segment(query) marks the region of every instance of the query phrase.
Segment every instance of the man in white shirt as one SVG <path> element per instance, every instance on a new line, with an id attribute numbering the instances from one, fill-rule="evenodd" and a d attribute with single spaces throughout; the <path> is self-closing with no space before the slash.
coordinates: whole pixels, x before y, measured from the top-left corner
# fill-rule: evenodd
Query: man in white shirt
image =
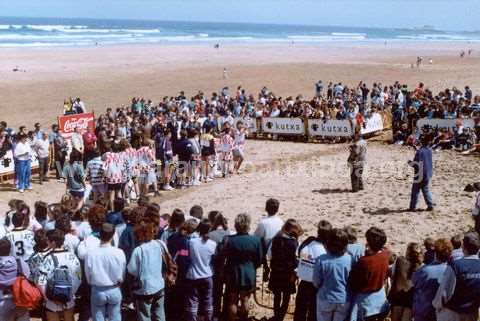
<path id="1" fill-rule="evenodd" d="M 14 151 L 14 155 L 17 163 L 16 167 L 17 171 L 16 173 L 17 183 L 17 188 L 20 193 L 23 193 L 25 189 L 31 189 L 30 181 L 31 171 L 31 158 L 32 152 L 31 147 L 27 140 L 28 136 L 22 134 L 19 136 L 19 140 L 15 147 Z"/>
<path id="2" fill-rule="evenodd" d="M 72 148 L 83 154 L 84 150 L 84 146 L 83 137 L 81 133 L 80 134 L 80 129 L 77 127 L 74 128 L 74 133 L 73 133 L 71 138 Z"/>
<path id="3" fill-rule="evenodd" d="M 73 109 L 77 114 L 86 113 L 86 108 L 84 102 L 79 98 L 77 98 L 73 104 Z"/>
<path id="4" fill-rule="evenodd" d="M 112 224 L 104 223 L 100 232 L 100 239 L 101 243 L 99 247 L 93 249 L 87 253 L 85 260 L 85 273 L 88 284 L 91 286 L 91 309 L 93 321 L 104 321 L 108 315 L 108 321 L 121 321 L 121 308 L 122 296 L 120 286 L 124 279 L 126 267 L 126 258 L 123 251 L 112 246 L 111 242 L 115 233 L 115 229 Z"/>
<path id="5" fill-rule="evenodd" d="M 258 225 L 254 235 L 260 238 L 265 251 L 262 253 L 267 253 L 270 246 L 271 241 L 276 234 L 280 231 L 284 224 L 283 220 L 276 215 L 279 209 L 279 201 L 272 198 L 267 200 L 266 205 L 266 210 L 268 217 L 262 219 Z"/>
<path id="6" fill-rule="evenodd" d="M 46 256 L 40 268 L 39 286 L 45 298 L 45 304 L 47 320 L 55 320 L 74 321 L 75 294 L 78 290 L 80 286 L 82 278 L 80 262 L 76 256 L 70 251 L 64 248 L 65 234 L 61 231 L 57 229 L 49 232 L 48 237 L 50 246 L 53 250 Z M 65 267 L 71 279 L 71 286 L 70 299 L 66 302 L 57 301 L 53 292 L 47 290 L 49 286 L 54 286 L 54 280 L 53 276 L 56 269 L 62 269 Z"/>
<path id="7" fill-rule="evenodd" d="M 33 144 L 33 148 L 36 153 L 38 157 L 39 165 L 39 174 L 40 184 L 43 184 L 44 181 L 47 181 L 47 177 L 49 162 L 49 151 L 50 143 L 48 137 L 48 133 L 42 132 L 40 138 L 35 139 Z"/>

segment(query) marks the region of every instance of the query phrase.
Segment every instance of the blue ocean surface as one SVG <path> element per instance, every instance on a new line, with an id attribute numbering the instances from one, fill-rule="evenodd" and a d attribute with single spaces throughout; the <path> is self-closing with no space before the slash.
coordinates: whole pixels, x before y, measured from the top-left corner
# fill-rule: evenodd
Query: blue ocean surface
<path id="1" fill-rule="evenodd" d="M 78 46 L 106 45 L 119 44 L 178 43 L 209 42 L 214 43 L 237 42 L 273 42 L 306 43 L 389 41 L 437 41 L 480 42 L 480 31 L 471 32 L 447 31 L 437 30 L 433 27 L 425 26 L 420 28 L 404 29 L 368 28 L 332 26 L 317 26 L 227 23 L 191 22 L 169 21 L 111 20 L 79 19 L 47 18 L 0 18 L 0 47 Z"/>

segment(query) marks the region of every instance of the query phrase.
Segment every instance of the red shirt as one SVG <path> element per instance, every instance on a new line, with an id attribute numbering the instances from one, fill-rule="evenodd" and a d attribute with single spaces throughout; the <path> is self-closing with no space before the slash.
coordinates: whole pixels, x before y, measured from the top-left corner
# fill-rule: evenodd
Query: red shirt
<path id="1" fill-rule="evenodd" d="M 387 275 L 389 267 L 389 262 L 391 254 L 389 250 L 383 250 L 373 255 L 365 256 L 360 258 L 358 262 L 354 265 L 350 274 L 350 278 L 349 282 L 351 286 L 351 290 L 358 293 L 378 292 L 384 285 Z"/>
<path id="2" fill-rule="evenodd" d="M 95 149 L 96 145 L 97 138 L 95 134 L 91 132 L 87 132 L 83 134 L 84 147 L 86 151 L 92 151 Z"/>

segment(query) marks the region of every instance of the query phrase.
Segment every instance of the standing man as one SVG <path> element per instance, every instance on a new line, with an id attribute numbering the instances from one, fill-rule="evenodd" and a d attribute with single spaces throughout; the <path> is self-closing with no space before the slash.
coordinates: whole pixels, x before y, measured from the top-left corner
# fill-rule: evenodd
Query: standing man
<path id="1" fill-rule="evenodd" d="M 477 299 L 480 295 L 480 260 L 478 254 L 480 247 L 480 238 L 477 232 L 470 232 L 464 235 L 463 246 L 464 257 L 450 262 L 444 273 L 435 297 L 432 303 L 436 310 L 437 321 L 478 321 L 480 301 Z"/>
<path id="2" fill-rule="evenodd" d="M 59 133 L 59 129 L 58 125 L 53 125 L 52 128 L 54 135 L 52 135 L 53 139 L 53 143 L 54 155 L 56 175 L 56 179 L 63 182 L 62 175 L 64 165 L 67 153 L 68 147 L 67 143 L 64 137 Z"/>
<path id="3" fill-rule="evenodd" d="M 14 152 L 17 164 L 16 169 L 18 170 L 17 177 L 17 187 L 19 192 L 23 193 L 25 189 L 32 189 L 30 181 L 31 171 L 31 158 L 32 152 L 30 144 L 27 140 L 27 136 L 21 133 L 18 138 L 19 140 L 15 147 Z"/>
<path id="4" fill-rule="evenodd" d="M 35 139 L 33 146 L 33 148 L 37 154 L 39 163 L 39 174 L 40 184 L 43 184 L 43 182 L 48 180 L 47 176 L 49 168 L 49 151 L 50 143 L 48 138 L 48 134 L 46 132 L 42 132 L 41 138 Z"/>
<path id="5" fill-rule="evenodd" d="M 38 122 L 34 124 L 34 138 L 37 139 L 41 139 L 43 135 L 43 130 L 42 132 L 41 127 L 40 122 L 39 124 Z"/>
<path id="6" fill-rule="evenodd" d="M 321 97 L 323 92 L 323 84 L 322 80 L 319 80 L 315 85 L 316 97 Z"/>
<path id="7" fill-rule="evenodd" d="M 347 161 L 349 166 L 351 170 L 351 178 L 352 192 L 354 193 L 364 189 L 362 174 L 363 175 L 364 166 L 366 161 L 367 145 L 366 141 L 362 139 L 360 132 L 356 132 L 354 136 L 354 143 L 350 147 L 350 154 Z"/>
<path id="8" fill-rule="evenodd" d="M 86 132 L 83 135 L 84 155 L 84 166 L 86 166 L 88 162 L 94 158 L 94 153 L 96 149 L 96 146 L 97 138 L 92 128 L 88 127 Z"/>
<path id="9" fill-rule="evenodd" d="M 91 309 L 93 321 L 103 321 L 107 319 L 107 315 L 109 321 L 121 321 L 121 311 L 122 295 L 120 286 L 124 279 L 126 267 L 126 258 L 123 251 L 111 245 L 115 230 L 113 224 L 103 223 L 100 233 L 100 246 L 91 250 L 87 255 L 85 259 L 85 271 L 86 279 L 91 288 Z"/>
<path id="10" fill-rule="evenodd" d="M 79 127 L 75 127 L 71 139 L 72 144 L 72 148 L 76 150 L 81 154 L 83 155 L 84 151 L 84 144 L 83 137 L 80 131 L 80 129 Z"/>
<path id="11" fill-rule="evenodd" d="M 417 150 L 413 161 L 409 161 L 409 165 L 414 168 L 414 179 L 412 187 L 411 197 L 409 209 L 411 211 L 415 211 L 420 191 L 422 191 L 427 207 L 427 211 L 433 211 L 433 205 L 432 194 L 429 187 L 433 174 L 433 170 L 432 151 L 430 147 L 430 138 L 428 135 L 424 135 L 421 140 L 422 145 L 420 149 Z"/>

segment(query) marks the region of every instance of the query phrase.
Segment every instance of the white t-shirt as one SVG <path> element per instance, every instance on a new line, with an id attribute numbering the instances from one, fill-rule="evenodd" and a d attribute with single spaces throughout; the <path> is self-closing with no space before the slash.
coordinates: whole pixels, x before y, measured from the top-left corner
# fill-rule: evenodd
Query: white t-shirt
<path id="1" fill-rule="evenodd" d="M 21 259 L 25 261 L 34 253 L 34 247 L 35 243 L 34 238 L 34 233 L 28 229 L 18 228 L 19 229 L 14 229 L 8 233 L 7 232 L 6 238 L 10 241 L 11 245 L 11 255 L 17 258 Z"/>
<path id="2" fill-rule="evenodd" d="M 32 151 L 29 143 L 28 142 L 26 143 L 18 142 L 14 150 L 15 157 L 19 160 L 29 160 L 31 157 Z"/>
<path id="3" fill-rule="evenodd" d="M 77 236 L 70 233 L 66 234 L 65 235 L 64 247 L 67 251 L 68 250 L 73 253 L 76 253 L 77 248 L 80 242 L 80 240 Z"/>
<path id="4" fill-rule="evenodd" d="M 297 270 L 297 274 L 300 280 L 309 282 L 313 282 L 313 272 L 315 261 L 320 255 L 326 254 L 326 250 L 324 246 L 321 242 L 315 240 L 308 244 L 307 246 L 303 247 L 299 254 L 300 262 L 299 260 L 299 265 Z"/>
<path id="5" fill-rule="evenodd" d="M 261 239 L 266 250 L 268 249 L 273 238 L 282 228 L 284 223 L 282 219 L 276 215 L 272 215 L 261 220 L 254 234 Z"/>

